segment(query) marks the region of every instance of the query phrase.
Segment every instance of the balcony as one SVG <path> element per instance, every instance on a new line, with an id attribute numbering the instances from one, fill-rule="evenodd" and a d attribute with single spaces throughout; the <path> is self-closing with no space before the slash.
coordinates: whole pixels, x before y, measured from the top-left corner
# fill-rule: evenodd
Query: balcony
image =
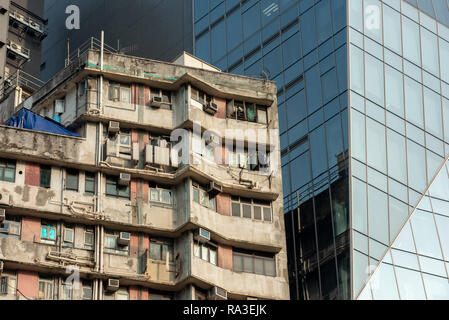
<path id="1" fill-rule="evenodd" d="M 284 300 L 289 299 L 289 289 L 288 282 L 283 277 L 273 277 L 248 273 L 241 273 L 226 269 L 221 268 L 196 257 L 192 257 L 191 276 L 199 280 L 224 289 L 230 294 L 254 297 L 258 297 L 275 300 Z"/>

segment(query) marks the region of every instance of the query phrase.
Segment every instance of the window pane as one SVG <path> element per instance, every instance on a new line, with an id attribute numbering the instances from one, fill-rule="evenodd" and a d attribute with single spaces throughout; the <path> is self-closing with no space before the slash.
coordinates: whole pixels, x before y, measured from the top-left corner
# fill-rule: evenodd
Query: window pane
<path id="1" fill-rule="evenodd" d="M 383 69 L 383 65 L 381 61 L 373 57 L 368 54 L 365 54 L 366 70 L 366 93 L 367 97 L 378 104 L 382 106 L 384 103 L 384 80 L 383 76 L 384 74 Z"/>
<path id="2" fill-rule="evenodd" d="M 262 218 L 262 211 L 260 206 L 254 206 L 254 219 L 259 220 L 263 219 Z"/>
<path id="3" fill-rule="evenodd" d="M 255 258 L 254 261 L 254 265 L 255 271 L 253 271 L 257 274 L 264 274 L 264 260 L 259 258 Z"/>
<path id="4" fill-rule="evenodd" d="M 425 152 L 424 148 L 413 142 L 409 140 L 407 142 L 408 168 L 409 185 L 416 190 L 423 193 L 426 186 L 426 161 Z"/>
<path id="5" fill-rule="evenodd" d="M 253 257 L 243 256 L 243 270 L 244 272 L 248 272 L 252 273 L 253 271 Z"/>
<path id="6" fill-rule="evenodd" d="M 251 219 L 251 205 L 243 204 L 242 203 L 243 216 L 244 218 L 248 218 Z"/>
<path id="7" fill-rule="evenodd" d="M 213 265 L 217 265 L 217 251 L 215 249 L 211 249 L 209 250 L 210 254 L 210 263 L 215 264 Z"/>
<path id="8" fill-rule="evenodd" d="M 233 202 L 232 205 L 232 216 L 240 217 L 241 216 L 240 213 L 240 203 L 237 203 Z"/>
<path id="9" fill-rule="evenodd" d="M 350 52 L 351 56 L 351 89 L 359 93 L 360 95 L 364 96 L 364 88 L 365 78 L 364 73 L 363 52 L 354 46 L 351 46 Z M 350 1 L 353 2 L 355 1 Z"/>
<path id="10" fill-rule="evenodd" d="M 209 261 L 209 256 L 208 254 L 209 250 L 206 246 L 202 245 L 204 246 L 201 246 L 201 258 L 206 261 Z"/>
<path id="11" fill-rule="evenodd" d="M 386 65 L 385 67 L 386 83 L 386 106 L 388 110 L 402 117 L 404 116 L 404 109 L 403 86 L 403 75 L 399 72 L 392 68 Z"/>
<path id="12" fill-rule="evenodd" d="M 422 45 L 422 52 L 423 68 L 437 76 L 439 76 L 438 49 L 437 36 L 424 28 L 421 27 Z"/>
<path id="13" fill-rule="evenodd" d="M 154 260 L 161 260 L 161 246 L 160 244 L 150 243 L 150 258 Z"/>
<path id="14" fill-rule="evenodd" d="M 403 183 L 407 184 L 406 147 L 406 141 L 404 137 L 397 133 L 387 128 L 388 150 L 387 154 L 388 160 L 388 172 L 390 176 Z"/>
<path id="15" fill-rule="evenodd" d="M 396 11 L 385 5 L 383 6 L 384 14 L 384 40 L 385 46 L 389 48 L 397 53 L 401 55 L 402 51 L 402 39 L 400 29 L 401 31 L 401 19 L 400 14 Z"/>
<path id="16" fill-rule="evenodd" d="M 441 101 L 441 97 L 436 93 L 426 88 L 424 88 L 425 121 L 426 125 L 426 130 L 429 132 L 442 139 L 443 137 L 442 116 Z"/>
<path id="17" fill-rule="evenodd" d="M 151 201 L 159 201 L 159 190 L 153 189 L 151 189 L 150 193 L 150 197 Z"/>
<path id="18" fill-rule="evenodd" d="M 275 261 L 274 259 L 272 260 L 265 260 L 264 263 L 265 270 L 265 274 L 269 276 L 276 276 L 276 272 Z"/>
<path id="19" fill-rule="evenodd" d="M 263 209 L 264 217 L 264 221 L 272 221 L 271 208 L 268 208 L 264 207 Z"/>
<path id="20" fill-rule="evenodd" d="M 162 202 L 164 203 L 171 204 L 172 202 L 172 195 L 171 191 L 163 190 L 162 190 L 161 194 L 162 198 Z"/>
<path id="21" fill-rule="evenodd" d="M 196 188 L 194 188 L 193 191 L 193 199 L 194 201 L 199 203 L 199 190 Z"/>
<path id="22" fill-rule="evenodd" d="M 368 118 L 367 119 L 367 154 L 368 164 L 374 168 L 382 172 L 386 173 L 386 150 L 385 131 L 385 127 L 378 123 Z"/>
<path id="23" fill-rule="evenodd" d="M 40 171 L 40 186 L 44 188 L 50 188 L 51 172 L 51 167 L 45 166 L 41 166 Z"/>
<path id="24" fill-rule="evenodd" d="M 419 28 L 417 24 L 404 16 L 402 18 L 402 25 L 404 44 L 404 57 L 411 61 L 420 67 L 421 54 L 420 53 Z"/>
<path id="25" fill-rule="evenodd" d="M 243 261 L 242 256 L 238 255 L 233 255 L 233 267 L 234 271 L 241 272 L 243 271 Z"/>

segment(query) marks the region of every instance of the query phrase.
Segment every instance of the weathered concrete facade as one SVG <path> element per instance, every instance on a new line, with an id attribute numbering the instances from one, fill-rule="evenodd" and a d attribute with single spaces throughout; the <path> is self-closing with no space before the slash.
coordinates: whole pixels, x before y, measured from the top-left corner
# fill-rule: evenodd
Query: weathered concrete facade
<path id="1" fill-rule="evenodd" d="M 216 299 L 226 297 L 230 299 L 289 299 L 284 225 L 276 95 L 276 85 L 271 82 L 222 73 L 188 55 L 172 64 L 128 56 L 88 50 L 31 96 L 22 105 L 43 116 L 52 117 L 58 112 L 61 123 L 78 133 L 81 138 L 0 126 L 0 200 L 0 209 L 6 209 L 6 218 L 0 230 L 0 259 L 3 263 L 2 277 L 8 279 L 7 292 L 0 294 L 0 299 L 28 298 L 49 299 Z M 251 145 L 265 152 L 270 161 L 266 166 L 258 159 L 256 168 L 249 162 Z M 80 280 L 79 287 L 66 286 L 72 267 Z M 207 111 L 207 101 L 213 102 L 217 110 Z M 211 143 L 207 135 L 211 130 L 218 138 Z M 63 110 L 55 108 L 56 101 L 65 101 Z M 242 131 L 229 139 L 228 129 Z M 119 280 L 117 289 L 109 286 L 111 280 Z M 175 63 L 192 63 L 195 67 Z"/>

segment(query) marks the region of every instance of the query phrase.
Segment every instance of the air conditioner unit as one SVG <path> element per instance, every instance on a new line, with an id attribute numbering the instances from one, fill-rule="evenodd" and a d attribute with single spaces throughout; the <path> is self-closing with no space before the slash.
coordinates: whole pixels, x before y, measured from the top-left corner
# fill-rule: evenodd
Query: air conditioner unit
<path id="1" fill-rule="evenodd" d="M 115 121 L 111 121 L 109 122 L 108 131 L 109 133 L 113 133 L 115 134 L 119 132 L 120 130 L 120 123 Z"/>
<path id="2" fill-rule="evenodd" d="M 55 100 L 55 114 L 61 114 L 65 112 L 65 100 Z"/>
<path id="3" fill-rule="evenodd" d="M 114 292 L 118 290 L 119 289 L 119 285 L 120 283 L 118 279 L 108 279 L 108 284 L 107 282 L 106 290 L 110 292 Z"/>
<path id="4" fill-rule="evenodd" d="M 154 96 L 151 101 L 151 106 L 154 108 L 160 108 L 162 104 L 162 97 L 156 96 Z"/>
<path id="5" fill-rule="evenodd" d="M 137 164 L 138 163 L 140 156 L 140 154 L 139 143 L 133 143 L 132 148 L 132 156 L 133 162 L 134 160 Z"/>
<path id="6" fill-rule="evenodd" d="M 130 244 L 130 240 L 131 234 L 128 232 L 120 232 L 120 236 L 117 240 L 118 245 L 127 246 Z"/>
<path id="7" fill-rule="evenodd" d="M 43 29 L 41 25 L 30 19 L 29 22 L 30 27 L 41 33 L 43 33 Z"/>
<path id="8" fill-rule="evenodd" d="M 9 49 L 15 53 L 26 59 L 29 59 L 30 57 L 30 50 L 21 46 L 18 44 L 12 41 L 10 41 L 9 45 Z"/>
<path id="9" fill-rule="evenodd" d="M 3 205 L 8 205 L 9 207 L 10 203 L 10 195 L 7 193 L 0 193 L 0 204 Z"/>
<path id="10" fill-rule="evenodd" d="M 4 223 L 2 222 L 5 221 L 6 217 L 6 213 L 5 209 L 0 209 L 0 223 Z"/>
<path id="11" fill-rule="evenodd" d="M 206 138 L 206 142 L 205 142 L 207 146 L 212 145 L 216 146 L 220 144 L 220 137 L 214 134 L 212 134 L 207 140 Z"/>
<path id="12" fill-rule="evenodd" d="M 157 164 L 161 165 L 170 166 L 170 149 L 168 148 L 158 147 L 154 147 L 154 163 Z"/>
<path id="13" fill-rule="evenodd" d="M 106 157 L 117 157 L 117 144 L 114 142 L 110 140 L 108 140 L 106 144 Z"/>
<path id="14" fill-rule="evenodd" d="M 147 146 L 146 144 L 145 155 L 145 161 L 146 165 L 153 164 L 154 160 L 153 154 L 154 150 L 154 146 L 149 144 Z"/>
<path id="15" fill-rule="evenodd" d="M 204 243 L 210 241 L 210 233 L 209 231 L 202 228 L 200 228 L 198 234 L 197 240 Z"/>
<path id="16" fill-rule="evenodd" d="M 210 182 L 210 184 L 208 190 L 207 190 L 210 195 L 215 196 L 220 193 L 221 193 L 223 189 L 222 185 L 219 184 L 214 182 Z"/>
<path id="17" fill-rule="evenodd" d="M 119 182 L 118 180 L 119 185 L 124 186 L 128 186 L 130 183 L 131 179 L 131 175 L 127 173 L 120 173 Z"/>
<path id="18" fill-rule="evenodd" d="M 218 112 L 218 108 L 217 104 L 214 103 L 210 101 L 208 102 L 206 102 L 203 107 L 203 110 L 208 113 L 213 115 L 214 114 L 217 112 Z"/>
<path id="19" fill-rule="evenodd" d="M 217 287 L 212 287 L 214 288 L 210 289 L 208 296 L 209 299 L 214 300 L 227 300 L 227 292 L 225 289 Z"/>

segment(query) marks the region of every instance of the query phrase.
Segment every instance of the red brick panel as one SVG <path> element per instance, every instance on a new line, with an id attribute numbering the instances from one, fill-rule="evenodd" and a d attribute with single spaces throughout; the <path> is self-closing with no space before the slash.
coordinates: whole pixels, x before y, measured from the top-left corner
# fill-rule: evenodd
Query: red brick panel
<path id="1" fill-rule="evenodd" d="M 142 195 L 141 195 L 144 202 L 147 203 L 149 202 L 149 186 L 148 182 L 144 181 L 146 182 L 142 182 Z"/>
<path id="2" fill-rule="evenodd" d="M 132 96 L 131 99 L 132 104 L 137 104 L 136 98 L 137 94 L 136 95 L 137 89 L 137 85 L 133 84 L 131 86 L 131 92 Z"/>
<path id="3" fill-rule="evenodd" d="M 23 217 L 22 219 L 21 232 L 21 239 L 22 241 L 33 242 L 40 242 L 41 226 L 41 219 L 39 218 L 27 217 Z"/>
<path id="4" fill-rule="evenodd" d="M 129 290 L 129 300 L 139 300 L 139 291 L 140 291 L 139 287 L 130 287 Z"/>
<path id="5" fill-rule="evenodd" d="M 231 205 L 230 196 L 226 194 L 221 193 L 219 194 L 218 194 L 216 198 L 217 200 L 217 212 L 222 215 L 229 216 L 231 215 Z"/>
<path id="6" fill-rule="evenodd" d="M 21 295 L 25 296 L 27 298 L 37 298 L 38 296 L 38 273 L 32 272 L 22 271 L 18 271 L 17 274 L 17 284 L 18 294 Z"/>
<path id="7" fill-rule="evenodd" d="M 218 266 L 221 268 L 232 270 L 233 266 L 233 264 L 232 247 L 222 245 L 218 245 Z"/>
<path id="8" fill-rule="evenodd" d="M 150 87 L 146 86 L 144 88 L 144 105 L 146 106 L 150 106 Z"/>
<path id="9" fill-rule="evenodd" d="M 141 300 L 149 300 L 149 294 L 148 289 L 144 288 L 142 288 L 141 291 Z"/>
<path id="10" fill-rule="evenodd" d="M 138 255 L 139 247 L 139 238 L 138 234 L 133 233 L 131 234 L 130 243 L 130 247 L 129 245 L 130 252 L 130 256 L 135 257 L 139 256 Z"/>
<path id="11" fill-rule="evenodd" d="M 137 181 L 135 180 L 131 180 L 130 185 L 130 191 L 131 201 L 133 202 L 137 202 Z"/>
<path id="12" fill-rule="evenodd" d="M 226 119 L 226 100 L 224 99 L 214 97 L 214 103 L 216 103 L 218 107 L 218 111 L 215 115 L 216 118 L 222 119 Z"/>
<path id="13" fill-rule="evenodd" d="M 131 137 L 132 143 L 138 143 L 139 139 L 139 132 L 136 130 L 131 130 Z"/>
<path id="14" fill-rule="evenodd" d="M 25 185 L 32 186 L 40 186 L 40 165 L 38 164 L 30 163 L 26 163 L 25 174 Z"/>

